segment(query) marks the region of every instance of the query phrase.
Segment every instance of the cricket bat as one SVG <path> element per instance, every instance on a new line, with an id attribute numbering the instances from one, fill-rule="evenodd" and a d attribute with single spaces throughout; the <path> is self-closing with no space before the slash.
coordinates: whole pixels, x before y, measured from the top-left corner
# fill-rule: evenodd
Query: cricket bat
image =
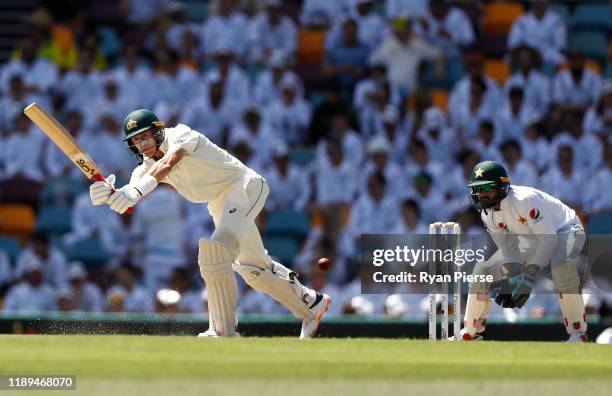
<path id="1" fill-rule="evenodd" d="M 88 179 L 92 179 L 98 181 L 104 181 L 105 179 L 97 165 L 80 146 L 71 134 L 51 115 L 36 103 L 32 103 L 24 109 L 25 115 L 32 120 L 71 161 L 79 168 Z M 129 208 L 127 212 L 131 213 L 133 208 Z"/>

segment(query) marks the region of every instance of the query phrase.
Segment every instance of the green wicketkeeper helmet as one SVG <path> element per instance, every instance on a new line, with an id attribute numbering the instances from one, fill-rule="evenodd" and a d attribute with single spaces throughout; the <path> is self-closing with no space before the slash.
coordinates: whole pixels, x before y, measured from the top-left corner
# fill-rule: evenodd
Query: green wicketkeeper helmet
<path id="1" fill-rule="evenodd" d="M 471 198 L 474 203 L 478 203 L 478 193 L 482 192 L 497 191 L 499 200 L 501 201 L 507 196 L 511 181 L 504 167 L 499 163 L 495 161 L 484 161 L 479 163 L 473 168 L 469 185 L 468 186 L 471 190 Z"/>

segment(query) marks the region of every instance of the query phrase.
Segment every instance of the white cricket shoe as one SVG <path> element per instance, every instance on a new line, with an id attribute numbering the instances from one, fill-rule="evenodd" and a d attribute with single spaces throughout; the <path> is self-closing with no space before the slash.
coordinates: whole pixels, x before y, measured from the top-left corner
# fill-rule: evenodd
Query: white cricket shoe
<path id="1" fill-rule="evenodd" d="M 331 303 L 331 297 L 326 294 L 316 293 L 316 301 L 310 309 L 313 314 L 313 318 L 309 320 L 304 320 L 302 324 L 300 339 L 311 338 L 315 336 L 318 330 L 320 323 L 321 319 L 328 309 Z"/>
<path id="2" fill-rule="evenodd" d="M 472 336 L 472 335 L 467 332 L 465 328 L 460 331 L 459 341 L 480 341 L 484 340 L 484 328 L 479 332 L 478 332 Z M 450 337 L 449 339 L 454 339 L 454 337 Z"/>
<path id="3" fill-rule="evenodd" d="M 202 333 L 200 333 L 198 334 L 198 338 L 202 338 L 209 337 L 214 338 L 221 337 L 221 335 L 215 330 L 211 328 L 209 328 L 209 329 Z"/>
<path id="4" fill-rule="evenodd" d="M 575 333 L 571 334 L 567 342 L 574 343 L 587 343 L 588 341 L 588 337 L 586 333 L 585 333 L 577 332 L 579 333 Z"/>

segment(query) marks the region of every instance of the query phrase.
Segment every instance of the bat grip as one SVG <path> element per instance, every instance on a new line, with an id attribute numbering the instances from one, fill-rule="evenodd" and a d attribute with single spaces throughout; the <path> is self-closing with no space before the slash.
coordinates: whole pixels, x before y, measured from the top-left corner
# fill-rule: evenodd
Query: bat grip
<path id="1" fill-rule="evenodd" d="M 92 175 L 92 179 L 97 180 L 95 181 L 100 181 L 104 182 L 105 180 L 104 176 L 103 175 L 99 173 L 94 173 L 96 174 Z M 133 212 L 133 207 L 132 209 L 131 207 L 127 209 L 127 213 L 130 214 Z M 116 190 L 113 187 L 112 188 L 111 186 L 113 194 Z"/>

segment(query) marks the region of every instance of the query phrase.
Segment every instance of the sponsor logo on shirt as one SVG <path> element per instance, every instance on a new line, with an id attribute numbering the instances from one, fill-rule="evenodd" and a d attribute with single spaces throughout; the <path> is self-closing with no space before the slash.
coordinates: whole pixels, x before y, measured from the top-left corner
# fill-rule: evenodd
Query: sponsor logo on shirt
<path id="1" fill-rule="evenodd" d="M 534 224 L 535 223 L 539 222 L 542 218 L 540 211 L 536 208 L 532 208 L 529 214 L 530 218 L 534 220 Z"/>

